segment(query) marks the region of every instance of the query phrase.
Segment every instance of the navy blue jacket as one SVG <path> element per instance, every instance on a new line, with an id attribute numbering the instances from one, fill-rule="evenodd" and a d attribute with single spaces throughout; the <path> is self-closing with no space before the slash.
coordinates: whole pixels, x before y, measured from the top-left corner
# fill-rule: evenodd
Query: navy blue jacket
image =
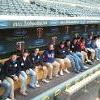
<path id="1" fill-rule="evenodd" d="M 45 50 L 43 54 L 43 56 L 44 62 L 51 63 L 53 63 L 55 60 L 55 54 L 54 50 Z"/>
<path id="2" fill-rule="evenodd" d="M 79 44 L 71 44 L 71 51 L 74 52 L 81 52 L 81 49 Z"/>
<path id="3" fill-rule="evenodd" d="M 58 47 L 55 52 L 56 54 L 55 53 L 56 58 L 61 58 L 62 59 L 66 58 L 66 50 L 67 49 L 63 48 Z"/>
<path id="4" fill-rule="evenodd" d="M 29 69 L 29 68 L 33 68 L 33 66 L 28 56 L 24 62 L 23 57 L 19 57 L 18 59 L 20 70 L 21 71 L 25 71 Z"/>
<path id="5" fill-rule="evenodd" d="M 43 65 L 43 57 L 39 55 L 41 54 L 39 54 L 35 55 L 35 53 L 32 53 L 30 56 L 30 60 L 31 62 L 34 66 L 35 69 L 35 66 L 42 65 Z"/>
<path id="6" fill-rule="evenodd" d="M 92 48 L 92 40 L 89 40 L 89 38 L 86 42 L 86 47 L 88 48 Z"/>
<path id="7" fill-rule="evenodd" d="M 16 74 L 14 75 L 18 76 L 20 72 L 19 65 L 18 61 L 17 60 L 14 62 L 10 59 L 4 63 L 3 69 L 5 73 L 6 76 L 13 78 L 12 75 Z"/>

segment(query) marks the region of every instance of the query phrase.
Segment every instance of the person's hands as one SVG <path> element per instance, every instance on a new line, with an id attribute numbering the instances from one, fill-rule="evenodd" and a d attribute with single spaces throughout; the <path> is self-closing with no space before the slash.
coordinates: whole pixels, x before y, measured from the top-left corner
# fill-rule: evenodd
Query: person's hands
<path id="1" fill-rule="evenodd" d="M 15 81 L 18 81 L 18 76 L 15 75 L 13 78 Z"/>
<path id="2" fill-rule="evenodd" d="M 37 65 L 37 69 L 43 69 L 43 68 L 40 64 L 38 67 Z"/>
<path id="3" fill-rule="evenodd" d="M 26 70 L 26 73 L 29 74 L 29 70 Z"/>
<path id="4" fill-rule="evenodd" d="M 72 53 L 71 49 L 70 52 L 71 53 Z"/>
<path id="5" fill-rule="evenodd" d="M 21 73 L 19 76 L 19 79 L 21 79 L 22 75 L 21 77 Z"/>

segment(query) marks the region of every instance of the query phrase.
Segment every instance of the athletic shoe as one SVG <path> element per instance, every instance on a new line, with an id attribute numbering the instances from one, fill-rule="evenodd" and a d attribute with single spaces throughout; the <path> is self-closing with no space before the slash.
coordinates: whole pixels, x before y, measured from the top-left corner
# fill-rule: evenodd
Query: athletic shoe
<path id="1" fill-rule="evenodd" d="M 86 70 L 82 69 L 81 68 L 80 72 L 84 72 Z"/>
<path id="2" fill-rule="evenodd" d="M 45 79 L 41 80 L 46 83 L 47 83 L 51 82 Z"/>
<path id="3" fill-rule="evenodd" d="M 73 71 L 77 74 L 81 72 L 80 71 L 75 70 Z"/>
<path id="4" fill-rule="evenodd" d="M 98 61 L 100 60 L 99 58 L 98 58 L 95 59 Z"/>
<path id="5" fill-rule="evenodd" d="M 60 71 L 60 75 L 63 76 L 64 75 L 63 71 Z"/>
<path id="6" fill-rule="evenodd" d="M 85 66 L 83 66 L 85 67 L 81 69 L 85 70 L 89 69 L 89 67 Z"/>
<path id="7" fill-rule="evenodd" d="M 56 73 L 55 77 L 59 77 L 58 73 L 57 75 Z"/>
<path id="8" fill-rule="evenodd" d="M 12 100 L 9 98 L 5 99 L 8 100 Z"/>
<path id="9" fill-rule="evenodd" d="M 89 60 L 86 62 L 90 65 L 93 65 L 93 62 L 90 60 Z"/>
<path id="10" fill-rule="evenodd" d="M 19 92 L 24 96 L 27 96 L 27 93 L 22 91 Z"/>
<path id="11" fill-rule="evenodd" d="M 40 85 L 39 84 L 35 84 L 35 87 L 40 87 Z"/>

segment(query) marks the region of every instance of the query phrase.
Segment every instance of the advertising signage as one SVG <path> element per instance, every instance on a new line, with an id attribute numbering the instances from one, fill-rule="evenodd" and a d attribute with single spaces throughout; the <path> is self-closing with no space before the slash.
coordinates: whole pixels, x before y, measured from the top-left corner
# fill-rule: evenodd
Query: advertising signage
<path id="1" fill-rule="evenodd" d="M 9 28 L 20 28 L 33 27 L 37 27 L 52 26 L 67 25 L 83 24 L 96 24 L 100 23 L 100 20 L 29 20 L 31 21 L 25 20 L 27 21 L 23 20 L 25 21 L 0 21 L 0 29 Z"/>

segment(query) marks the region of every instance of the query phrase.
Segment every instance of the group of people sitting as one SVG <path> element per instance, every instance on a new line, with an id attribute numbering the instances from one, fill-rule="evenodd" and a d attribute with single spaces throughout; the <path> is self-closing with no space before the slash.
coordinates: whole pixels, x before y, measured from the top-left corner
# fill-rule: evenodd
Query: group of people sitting
<path id="1" fill-rule="evenodd" d="M 100 36 L 94 37 L 94 39 L 91 35 L 87 40 L 87 41 L 83 38 L 82 37 L 74 38 L 71 42 L 70 40 L 62 41 L 59 45 L 55 46 L 53 44 L 49 44 L 47 49 L 45 50 L 44 51 L 42 55 L 40 53 L 39 48 L 34 49 L 30 54 L 27 49 L 23 51 L 20 56 L 15 55 L 17 54 L 12 54 L 8 61 L 5 62 L 0 72 L 0 85 L 5 88 L 5 91 L 2 97 L 2 100 L 6 100 L 8 98 L 12 99 L 10 100 L 15 100 L 14 91 L 14 81 L 18 81 L 20 78 L 21 82 L 20 93 L 24 96 L 28 95 L 27 94 L 27 79 L 28 75 L 30 76 L 30 80 L 29 87 L 32 88 L 40 87 L 39 83 L 37 79 L 36 70 L 38 69 L 42 69 L 43 71 L 43 77 L 42 81 L 48 84 L 53 77 L 58 77 L 64 75 L 64 72 L 69 73 L 71 72 L 69 70 L 68 72 L 68 67 L 71 66 L 73 70 L 73 72 L 78 73 L 82 72 L 88 69 L 90 67 L 88 67 L 84 64 L 87 63 L 91 65 L 93 64 L 94 60 L 100 60 Z"/>

